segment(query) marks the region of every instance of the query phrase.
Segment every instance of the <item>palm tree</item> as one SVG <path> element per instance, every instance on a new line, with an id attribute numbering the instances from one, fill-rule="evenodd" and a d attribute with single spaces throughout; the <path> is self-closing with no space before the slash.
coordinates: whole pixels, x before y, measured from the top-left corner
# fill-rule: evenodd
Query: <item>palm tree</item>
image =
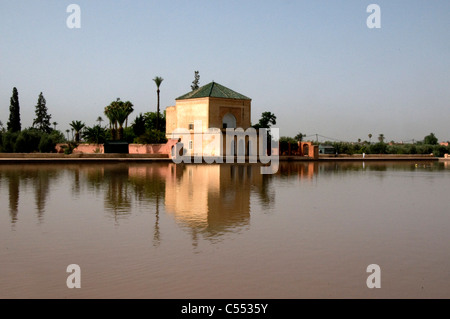
<path id="1" fill-rule="evenodd" d="M 129 101 L 127 101 L 123 103 L 123 108 L 126 110 L 127 114 L 125 122 L 126 122 L 125 127 L 126 129 L 128 126 L 128 116 L 134 111 L 133 106 L 133 104 Z"/>
<path id="2" fill-rule="evenodd" d="M 80 134 L 81 130 L 85 127 L 85 124 L 80 121 L 72 121 L 70 124 L 70 125 L 75 132 L 75 141 L 78 142 L 80 141 Z"/>
<path id="3" fill-rule="evenodd" d="M 56 121 L 52 123 L 54 126 L 54 130 L 56 130 L 56 127 L 58 124 Z"/>
<path id="4" fill-rule="evenodd" d="M 295 138 L 298 142 L 302 142 L 304 135 L 302 133 L 298 133 L 295 137 Z"/>
<path id="5" fill-rule="evenodd" d="M 123 102 L 118 98 L 106 107 L 104 112 L 110 121 L 110 127 L 113 140 L 117 136 L 120 141 L 123 137 L 123 123 L 126 122 L 127 127 L 127 121 L 129 116 L 133 111 L 133 105 L 130 101 Z"/>
<path id="6" fill-rule="evenodd" d="M 67 141 L 69 141 L 69 134 L 70 130 L 68 129 L 66 129 L 67 137 Z"/>
<path id="7" fill-rule="evenodd" d="M 102 123 L 103 119 L 101 116 L 99 116 L 96 121 L 97 121 L 99 122 L 99 126 L 101 126 L 101 121 Z"/>
<path id="8" fill-rule="evenodd" d="M 119 126 L 118 131 L 118 139 L 121 140 L 123 139 L 123 125 L 124 123 L 127 119 L 129 114 L 127 109 L 123 108 L 117 108 L 115 112 L 117 122 Z"/>
<path id="9" fill-rule="evenodd" d="M 107 117 L 109 120 L 110 129 L 111 133 L 111 138 L 114 140 L 116 136 L 117 128 L 117 122 L 115 109 L 113 106 L 114 101 L 113 103 L 112 103 L 108 106 L 105 107 L 104 113 Z"/>
<path id="10" fill-rule="evenodd" d="M 162 77 L 156 76 L 153 80 L 155 83 L 157 87 L 157 117 L 156 126 L 157 130 L 159 130 L 159 126 L 160 102 L 160 86 L 164 79 Z"/>
<path id="11" fill-rule="evenodd" d="M 267 142 L 266 149 L 267 155 L 271 156 L 271 145 L 272 137 L 271 132 L 270 130 L 271 126 L 276 124 L 276 115 L 270 112 L 263 112 L 261 117 L 258 123 L 252 126 L 257 130 L 262 129 L 266 129 L 267 135 Z"/>
<path id="12" fill-rule="evenodd" d="M 378 139 L 380 143 L 383 143 L 385 139 L 384 134 L 379 134 L 379 135 Z"/>
<path id="13" fill-rule="evenodd" d="M 97 144 L 104 143 L 106 140 L 106 129 L 102 128 L 100 125 L 96 125 L 92 127 L 87 127 L 83 133 L 83 139 L 89 143 L 93 143 Z"/>
<path id="14" fill-rule="evenodd" d="M 368 134 L 369 140 L 369 144 L 371 144 L 371 142 L 372 134 Z"/>

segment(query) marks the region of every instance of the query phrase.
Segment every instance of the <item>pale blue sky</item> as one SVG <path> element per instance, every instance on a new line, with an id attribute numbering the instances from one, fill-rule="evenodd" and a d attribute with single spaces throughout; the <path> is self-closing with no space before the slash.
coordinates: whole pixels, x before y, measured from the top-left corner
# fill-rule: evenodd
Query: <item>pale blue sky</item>
<path id="1" fill-rule="evenodd" d="M 389 140 L 419 140 L 432 131 L 442 141 L 450 140 L 450 18 L 450 1 L 400 0 L 367 1 L 355 0 L 276 1 L 216 0 L 167 1 L 33 0 L 0 0 L 0 120 L 6 125 L 9 114 L 9 101 L 14 86 L 18 88 L 23 128 L 31 126 L 38 95 L 42 91 L 46 99 L 49 112 L 62 130 L 68 129 L 70 120 L 81 120 L 92 126 L 99 115 L 104 117 L 103 108 L 117 98 L 131 101 L 136 107 L 132 119 L 141 112 L 156 111 L 156 88 L 152 78 L 162 75 L 161 108 L 176 104 L 174 99 L 188 92 L 196 70 L 200 71 L 200 85 L 215 81 L 252 98 L 252 122 L 256 124 L 262 112 L 271 110 L 277 117 L 281 136 L 294 136 L 299 132 L 352 141 L 368 139 L 369 132 L 376 138 L 381 132 Z M 67 6 L 73 2 L 81 7 L 81 29 L 70 29 L 66 26 Z M 368 29 L 366 7 L 373 2 L 381 7 L 381 29 Z"/>

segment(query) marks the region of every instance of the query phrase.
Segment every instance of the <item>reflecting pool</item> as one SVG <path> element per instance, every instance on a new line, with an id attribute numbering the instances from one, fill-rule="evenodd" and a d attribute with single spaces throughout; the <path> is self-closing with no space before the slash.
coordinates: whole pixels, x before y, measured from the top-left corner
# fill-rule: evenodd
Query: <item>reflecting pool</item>
<path id="1" fill-rule="evenodd" d="M 450 169 L 445 162 L 281 162 L 278 174 L 262 175 L 257 164 L 201 164 L 145 163 L 0 165 L 0 298 L 296 298 L 450 298 L 450 213 L 449 209 Z M 79 264 L 81 288 L 68 289 L 67 265 Z M 381 288 L 368 288 L 366 281 L 371 274 L 366 269 L 371 264 L 379 265 Z"/>

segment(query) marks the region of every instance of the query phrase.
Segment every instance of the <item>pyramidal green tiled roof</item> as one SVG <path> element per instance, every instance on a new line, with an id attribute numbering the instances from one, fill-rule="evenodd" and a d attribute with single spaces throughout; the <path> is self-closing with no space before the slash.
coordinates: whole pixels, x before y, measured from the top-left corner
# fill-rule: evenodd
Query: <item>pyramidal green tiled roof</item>
<path id="1" fill-rule="evenodd" d="M 215 82 L 214 81 L 195 90 L 176 98 L 176 100 L 180 100 L 198 98 L 211 97 L 222 98 L 235 99 L 239 99 L 250 100 L 250 98 L 243 95 Z"/>

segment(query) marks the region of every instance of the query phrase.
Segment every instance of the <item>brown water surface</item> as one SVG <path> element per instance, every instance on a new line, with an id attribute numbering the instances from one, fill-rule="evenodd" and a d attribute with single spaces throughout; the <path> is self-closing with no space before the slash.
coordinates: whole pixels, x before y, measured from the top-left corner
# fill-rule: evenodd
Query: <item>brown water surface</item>
<path id="1" fill-rule="evenodd" d="M 274 175 L 261 175 L 258 165 L 176 165 L 172 163 L 70 164 L 0 165 L 0 298 L 450 298 L 450 207 L 448 197 L 450 186 L 450 170 L 445 163 L 403 162 L 311 163 L 280 163 L 280 171 Z M 368 289 L 366 267 L 375 263 L 381 267 L 381 288 Z M 72 263 L 81 267 L 81 288 L 69 289 L 65 282 L 70 274 L 65 270 Z"/>

